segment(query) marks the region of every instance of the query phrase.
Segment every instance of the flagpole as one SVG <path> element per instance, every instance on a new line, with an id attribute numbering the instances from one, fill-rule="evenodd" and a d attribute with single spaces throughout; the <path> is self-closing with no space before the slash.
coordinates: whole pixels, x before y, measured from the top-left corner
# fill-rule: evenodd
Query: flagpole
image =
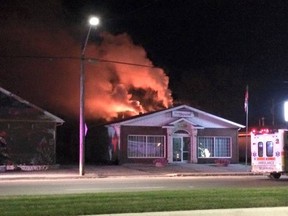
<path id="1" fill-rule="evenodd" d="M 246 120 L 246 137 L 245 141 L 246 145 L 245 162 L 246 167 L 248 164 L 248 130 L 249 132 L 248 127 L 248 113 L 249 109 L 248 100 L 248 84 L 246 87 L 245 100 L 245 104 Z"/>
<path id="2" fill-rule="evenodd" d="M 248 159 L 248 106 L 247 104 L 246 119 L 246 156 L 245 163 L 247 167 Z"/>

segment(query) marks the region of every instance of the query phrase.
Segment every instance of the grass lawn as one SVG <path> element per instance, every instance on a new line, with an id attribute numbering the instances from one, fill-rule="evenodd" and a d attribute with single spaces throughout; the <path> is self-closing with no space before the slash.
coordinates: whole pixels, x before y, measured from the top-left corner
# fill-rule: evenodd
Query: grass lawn
<path id="1" fill-rule="evenodd" d="M 39 215 L 43 216 L 62 215 L 73 215 L 100 214 L 138 212 L 165 211 L 190 210 L 203 209 L 238 208 L 265 207 L 288 206 L 288 187 L 272 187 L 270 188 L 257 188 L 253 189 L 249 188 L 241 189 L 208 189 L 190 190 L 168 191 L 134 192 L 110 193 L 90 193 L 84 194 L 62 195 L 28 196 L 18 196 L 0 197 L 0 215 L 16 215 L 25 215 L 34 216 Z"/>

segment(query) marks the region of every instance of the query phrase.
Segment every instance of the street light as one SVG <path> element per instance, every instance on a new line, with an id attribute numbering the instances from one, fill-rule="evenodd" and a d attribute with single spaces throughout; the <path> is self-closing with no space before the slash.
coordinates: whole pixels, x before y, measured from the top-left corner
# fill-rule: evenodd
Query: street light
<path id="1" fill-rule="evenodd" d="M 85 174 L 84 166 L 85 162 L 85 111 L 84 113 L 85 107 L 85 70 L 84 66 L 85 56 L 85 52 L 89 37 L 91 30 L 93 26 L 97 26 L 99 23 L 99 18 L 95 17 L 91 17 L 89 20 L 89 28 L 84 44 L 82 44 L 81 48 L 80 69 L 80 103 L 79 124 L 79 175 L 82 176 Z"/>
<path id="2" fill-rule="evenodd" d="M 284 119 L 287 125 L 288 121 L 288 101 L 285 101 L 284 104 Z"/>

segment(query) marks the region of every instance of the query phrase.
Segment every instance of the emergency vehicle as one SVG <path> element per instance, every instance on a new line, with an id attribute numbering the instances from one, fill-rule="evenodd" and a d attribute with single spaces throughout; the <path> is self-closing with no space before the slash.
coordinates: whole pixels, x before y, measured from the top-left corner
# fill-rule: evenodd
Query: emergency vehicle
<path id="1" fill-rule="evenodd" d="M 271 177 L 275 179 L 279 179 L 282 174 L 288 174 L 288 129 L 253 129 L 251 132 L 251 171 L 254 173 L 258 173 L 267 174 Z"/>

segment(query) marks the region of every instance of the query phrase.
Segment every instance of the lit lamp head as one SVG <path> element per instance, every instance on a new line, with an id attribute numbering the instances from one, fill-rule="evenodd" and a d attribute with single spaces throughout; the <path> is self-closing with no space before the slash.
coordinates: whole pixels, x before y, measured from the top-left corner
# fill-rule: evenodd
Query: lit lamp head
<path id="1" fill-rule="evenodd" d="M 90 16 L 89 23 L 91 26 L 95 26 L 99 25 L 100 21 L 98 17 L 92 16 L 91 18 Z"/>

